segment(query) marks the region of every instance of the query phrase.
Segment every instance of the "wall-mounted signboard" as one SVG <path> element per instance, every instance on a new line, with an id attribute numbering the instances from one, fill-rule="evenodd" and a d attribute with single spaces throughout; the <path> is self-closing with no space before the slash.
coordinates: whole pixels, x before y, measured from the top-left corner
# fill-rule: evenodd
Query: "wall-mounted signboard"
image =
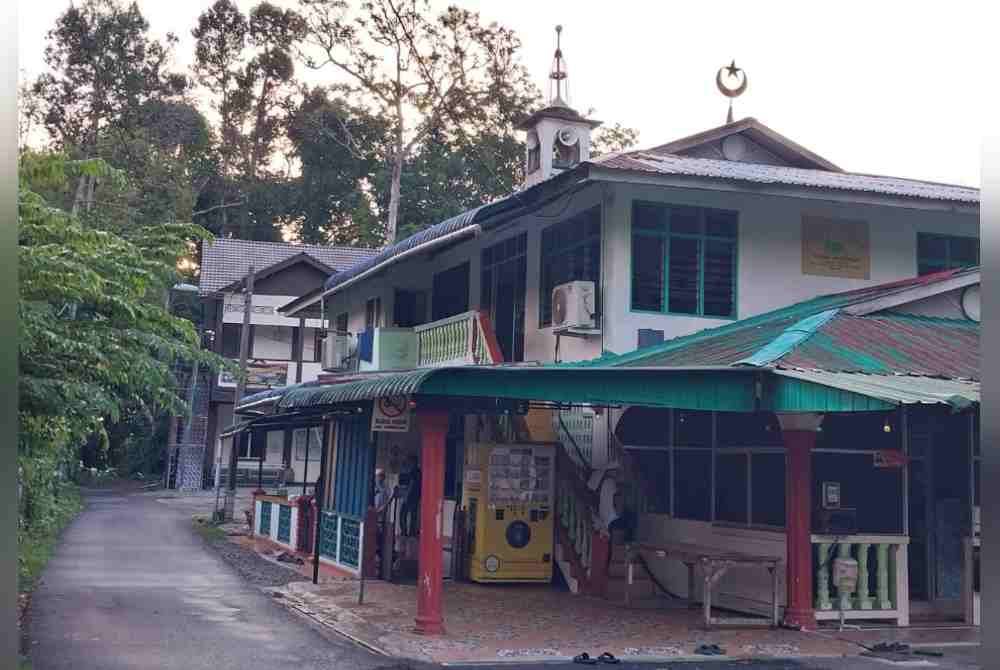
<path id="1" fill-rule="evenodd" d="M 802 274 L 870 280 L 870 244 L 869 227 L 866 221 L 839 219 L 809 215 L 802 215 Z"/>

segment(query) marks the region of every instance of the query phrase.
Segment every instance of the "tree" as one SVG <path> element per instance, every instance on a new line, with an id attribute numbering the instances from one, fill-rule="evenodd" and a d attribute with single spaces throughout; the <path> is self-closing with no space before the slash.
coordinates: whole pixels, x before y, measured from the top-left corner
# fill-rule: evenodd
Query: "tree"
<path id="1" fill-rule="evenodd" d="M 639 133 L 637 129 L 622 126 L 619 122 L 611 126 L 605 126 L 596 131 L 593 138 L 591 150 L 592 156 L 596 157 L 601 155 L 623 151 L 635 146 L 638 141 Z"/>
<path id="2" fill-rule="evenodd" d="M 262 194 L 253 194 L 254 189 L 273 190 L 266 182 L 275 180 L 276 176 L 268 170 L 270 158 L 283 133 L 286 96 L 294 91 L 294 48 L 304 34 L 305 23 L 294 10 L 283 10 L 267 2 L 256 5 L 246 17 L 231 0 L 218 0 L 200 16 L 192 34 L 196 40 L 194 74 L 220 117 L 219 137 L 220 178 L 215 187 L 219 201 L 209 205 L 221 220 L 219 228 L 223 234 L 239 231 L 241 237 L 271 238 L 275 233 L 267 220 L 253 221 L 251 199 L 260 200 Z M 239 215 L 237 227 L 230 223 L 227 210 L 235 206 Z"/>
<path id="3" fill-rule="evenodd" d="M 455 139 L 477 136 L 476 127 L 485 128 L 497 123 L 507 124 L 510 116 L 527 109 L 520 104 L 529 85 L 526 71 L 514 60 L 521 44 L 513 32 L 495 24 L 483 25 L 476 13 L 453 7 L 432 18 L 427 0 L 369 0 L 356 11 L 344 0 L 300 0 L 303 14 L 308 25 L 306 42 L 320 55 L 303 54 L 308 65 L 314 69 L 332 65 L 369 104 L 374 114 L 389 123 L 390 137 L 386 159 L 389 167 L 385 243 L 394 243 L 398 233 L 403 173 L 408 161 L 433 133 L 444 133 Z M 476 142 L 465 140 L 464 147 L 470 149 Z"/>
<path id="4" fill-rule="evenodd" d="M 202 351 L 193 324 L 166 311 L 163 295 L 176 279 L 178 261 L 186 254 L 191 241 L 206 238 L 206 232 L 190 224 L 164 224 L 146 227 L 143 235 L 128 238 L 85 224 L 80 218 L 44 199 L 42 192 L 64 192 L 83 175 L 123 191 L 128 186 L 124 174 L 98 159 L 70 160 L 60 154 L 28 152 L 20 156 L 18 205 L 19 223 L 19 470 L 23 488 L 20 531 L 30 532 L 34 523 L 43 523 L 52 507 L 59 473 L 76 461 L 87 442 L 108 445 L 108 430 L 140 414 L 151 418 L 167 411 L 185 411 L 172 370 L 177 362 L 195 361 L 214 370 L 228 364 L 210 352 Z"/>
<path id="5" fill-rule="evenodd" d="M 338 97 L 336 89 L 316 88 L 302 91 L 301 102 L 290 109 L 287 133 L 301 166 L 301 174 L 294 180 L 293 217 L 296 221 L 296 236 L 302 242 L 316 244 L 332 243 L 377 246 L 382 238 L 369 188 L 380 168 L 387 132 L 386 124 L 363 109 L 351 106 L 344 97 Z"/>
<path id="6" fill-rule="evenodd" d="M 115 0 L 85 0 L 78 6 L 73 4 L 57 19 L 55 27 L 49 31 L 44 61 L 50 70 L 35 81 L 34 91 L 44 103 L 44 122 L 57 147 L 75 157 L 94 157 L 101 140 L 118 143 L 120 148 L 132 142 L 132 131 L 143 126 L 142 113 L 148 100 L 165 95 L 179 95 L 186 87 L 185 77 L 167 71 L 170 50 L 176 42 L 176 37 L 168 34 L 165 45 L 148 36 L 149 25 L 135 2 L 124 7 Z M 95 198 L 96 179 L 86 174 L 79 179 L 73 205 L 74 209 L 89 207 Z"/>

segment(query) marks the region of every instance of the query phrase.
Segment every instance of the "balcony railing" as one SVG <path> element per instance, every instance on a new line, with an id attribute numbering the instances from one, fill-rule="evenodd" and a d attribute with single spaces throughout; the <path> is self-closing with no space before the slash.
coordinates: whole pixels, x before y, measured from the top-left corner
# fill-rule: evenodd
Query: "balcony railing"
<path id="1" fill-rule="evenodd" d="M 415 327 L 414 331 L 417 339 L 417 367 L 439 367 L 453 365 L 482 365 L 496 363 L 503 360 L 487 317 L 478 311 L 471 311 Z"/>
<path id="2" fill-rule="evenodd" d="M 909 625 L 909 612 L 907 547 L 909 540 L 907 536 L 863 535 L 838 536 L 812 535 L 816 570 L 815 615 L 817 620 L 858 619 L 895 619 L 898 626 Z M 850 592 L 841 591 L 832 580 L 832 566 L 835 558 L 855 559 L 858 565 L 858 574 L 855 591 Z"/>

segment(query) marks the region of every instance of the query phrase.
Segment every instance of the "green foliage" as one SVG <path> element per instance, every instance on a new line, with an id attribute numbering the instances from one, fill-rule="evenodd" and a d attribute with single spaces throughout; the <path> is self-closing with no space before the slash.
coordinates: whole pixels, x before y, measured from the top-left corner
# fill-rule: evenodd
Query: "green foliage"
<path id="1" fill-rule="evenodd" d="M 163 224 L 121 234 L 89 226 L 69 212 L 50 203 L 39 192 L 61 193 L 71 180 L 89 176 L 124 191 L 129 185 L 124 175 L 100 160 L 73 161 L 60 154 L 44 154 L 28 151 L 21 156 L 19 191 L 19 432 L 20 537 L 45 536 L 60 513 L 59 492 L 66 482 L 76 476 L 81 449 L 89 444 L 98 454 L 110 452 L 109 432 L 122 429 L 119 424 L 145 417 L 146 423 L 166 411 L 185 412 L 173 372 L 174 366 L 195 360 L 211 369 L 218 369 L 223 359 L 203 350 L 191 322 L 171 315 L 163 301 L 164 290 L 175 282 L 177 262 L 187 254 L 190 241 L 205 239 L 208 233 L 192 224 Z"/>
<path id="2" fill-rule="evenodd" d="M 635 146 L 638 141 L 639 133 L 637 129 L 626 127 L 616 122 L 613 126 L 603 126 L 594 133 L 591 150 L 592 155 L 596 157 L 604 154 L 613 153 L 626 150 Z"/>

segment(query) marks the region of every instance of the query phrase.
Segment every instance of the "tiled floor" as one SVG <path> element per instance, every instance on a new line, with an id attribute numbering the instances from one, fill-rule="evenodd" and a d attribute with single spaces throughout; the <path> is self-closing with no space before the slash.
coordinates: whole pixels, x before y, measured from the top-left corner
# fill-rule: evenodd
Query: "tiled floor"
<path id="1" fill-rule="evenodd" d="M 818 655 L 855 655 L 863 649 L 849 642 L 782 629 L 754 628 L 703 630 L 699 613 L 666 601 L 666 609 L 631 609 L 603 600 L 575 595 L 546 586 L 518 585 L 482 585 L 446 582 L 444 596 L 446 636 L 426 637 L 412 633 L 416 602 L 415 587 L 374 581 L 365 584 L 365 604 L 358 605 L 358 581 L 330 581 L 319 584 L 291 584 L 281 595 L 286 603 L 345 633 L 392 654 L 438 662 L 476 661 L 536 657 L 570 657 L 585 651 L 595 656 L 607 650 L 620 657 L 635 656 L 677 657 L 692 655 L 699 644 L 717 643 L 730 657 Z"/>

